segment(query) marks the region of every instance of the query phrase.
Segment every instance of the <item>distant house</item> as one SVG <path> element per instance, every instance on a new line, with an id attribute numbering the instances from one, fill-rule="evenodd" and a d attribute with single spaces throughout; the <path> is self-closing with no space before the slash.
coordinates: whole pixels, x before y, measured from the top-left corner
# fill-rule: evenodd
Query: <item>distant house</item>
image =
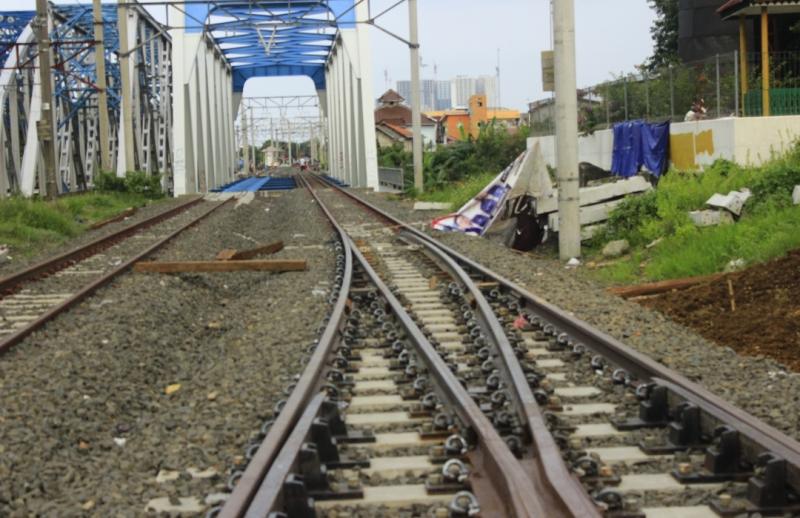
<path id="1" fill-rule="evenodd" d="M 378 106 L 375 110 L 376 131 L 384 137 L 378 136 L 378 144 L 383 147 L 382 137 L 386 143 L 391 134 L 398 137 L 397 142 L 405 143 L 398 130 L 407 130 L 410 134 L 412 125 L 412 109 L 404 103 L 405 99 L 394 90 L 390 89 L 383 94 L 378 100 Z M 423 145 L 427 146 L 435 142 L 436 130 L 436 121 L 423 114 L 421 118 L 422 128 Z"/>
<path id="2" fill-rule="evenodd" d="M 429 112 L 425 114 L 437 121 L 437 142 L 444 144 L 460 140 L 465 136 L 477 137 L 482 126 L 492 121 L 512 131 L 516 130 L 520 123 L 521 115 L 519 111 L 501 108 L 491 108 L 487 106 L 487 95 L 479 94 L 471 97 L 469 103 L 469 108 L 459 108 L 434 112 Z"/>
<path id="3" fill-rule="evenodd" d="M 376 124 L 376 134 L 379 147 L 390 147 L 397 143 L 401 144 L 406 151 L 412 151 L 413 135 L 411 130 L 399 125 L 383 121 L 383 122 Z"/>

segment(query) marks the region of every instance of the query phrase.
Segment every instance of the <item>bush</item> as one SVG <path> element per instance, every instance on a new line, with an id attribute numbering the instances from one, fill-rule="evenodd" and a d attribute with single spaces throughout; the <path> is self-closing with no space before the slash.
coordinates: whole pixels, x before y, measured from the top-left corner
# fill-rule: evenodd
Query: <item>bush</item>
<path id="1" fill-rule="evenodd" d="M 152 175 L 142 172 L 128 172 L 125 178 L 127 192 L 144 196 L 152 199 L 162 197 L 163 193 L 161 185 L 161 175 Z"/>
<path id="2" fill-rule="evenodd" d="M 731 260 L 741 258 L 748 262 L 770 260 L 800 245 L 800 208 L 792 205 L 791 196 L 794 186 L 800 184 L 800 143 L 789 152 L 759 167 L 743 167 L 724 160 L 718 160 L 703 171 L 670 171 L 660 182 L 657 189 L 641 196 L 627 198 L 611 212 L 606 228 L 590 244 L 597 252 L 607 241 L 626 238 L 634 248 L 630 258 L 602 271 L 600 276 L 613 282 L 638 280 L 639 275 L 655 280 L 712 273 L 721 270 Z M 697 229 L 688 216 L 689 211 L 703 209 L 708 198 L 715 193 L 725 193 L 747 187 L 753 194 L 736 224 Z M 644 249 L 644 245 L 660 238 L 664 240 L 653 249 Z"/>
<path id="3" fill-rule="evenodd" d="M 106 192 L 125 192 L 126 190 L 125 177 L 119 177 L 115 174 L 110 172 L 102 172 L 94 177 L 94 185 L 96 190 Z"/>
<path id="4" fill-rule="evenodd" d="M 118 192 L 136 194 L 152 199 L 163 197 L 160 175 L 152 175 L 142 172 L 128 172 L 125 177 L 119 177 L 112 173 L 104 172 L 96 176 L 94 180 L 95 189 L 102 192 Z"/>

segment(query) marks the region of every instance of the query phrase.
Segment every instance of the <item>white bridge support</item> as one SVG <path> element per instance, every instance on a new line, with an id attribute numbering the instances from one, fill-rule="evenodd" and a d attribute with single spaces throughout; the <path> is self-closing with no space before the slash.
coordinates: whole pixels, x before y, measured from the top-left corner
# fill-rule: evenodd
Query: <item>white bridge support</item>
<path id="1" fill-rule="evenodd" d="M 323 114 L 327 120 L 327 158 L 330 175 L 355 187 L 379 188 L 374 111 L 374 99 L 372 81 L 372 59 L 369 40 L 368 24 L 358 23 L 354 28 L 342 27 L 326 63 L 326 93 L 320 95 Z M 367 22 L 368 8 L 364 2 L 355 5 L 356 20 L 360 22 Z"/>
<path id="2" fill-rule="evenodd" d="M 234 147 L 234 124 L 235 114 L 232 69 L 219 48 L 208 35 L 198 32 L 188 32 L 181 28 L 169 30 L 172 41 L 173 87 L 174 190 L 176 195 L 208 191 L 230 182 L 234 177 L 236 161 L 236 151 Z M 179 27 L 186 26 L 184 11 L 170 6 L 169 18 L 172 25 Z"/>

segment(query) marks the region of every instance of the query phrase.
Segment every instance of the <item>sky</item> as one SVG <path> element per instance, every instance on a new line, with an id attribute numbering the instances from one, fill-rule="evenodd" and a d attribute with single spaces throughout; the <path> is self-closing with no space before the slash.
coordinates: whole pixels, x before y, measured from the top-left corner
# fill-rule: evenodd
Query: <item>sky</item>
<path id="1" fill-rule="evenodd" d="M 540 52 L 551 48 L 550 0 L 418 0 L 420 47 L 423 65 L 422 79 L 434 79 L 434 63 L 437 79 L 449 79 L 457 75 L 495 75 L 498 48 L 500 52 L 500 98 L 503 106 L 525 111 L 527 102 L 550 96 L 541 90 Z M 655 15 L 646 0 L 575 0 L 577 72 L 578 87 L 590 86 L 623 72 L 630 72 L 652 53 L 652 41 L 649 32 Z M 394 88 L 397 80 L 409 79 L 410 63 L 408 46 L 376 29 L 371 29 L 374 93 L 376 98 L 387 89 L 386 74 L 390 77 L 389 87 Z M 316 93 L 310 78 L 252 78 L 245 86 L 245 95 L 307 95 Z M 408 6 L 404 3 L 379 19 L 380 25 L 405 38 L 408 34 Z M 34 9 L 34 0 L 0 0 L 0 10 Z M 397 0 L 371 0 L 372 13 L 377 13 L 394 4 Z"/>

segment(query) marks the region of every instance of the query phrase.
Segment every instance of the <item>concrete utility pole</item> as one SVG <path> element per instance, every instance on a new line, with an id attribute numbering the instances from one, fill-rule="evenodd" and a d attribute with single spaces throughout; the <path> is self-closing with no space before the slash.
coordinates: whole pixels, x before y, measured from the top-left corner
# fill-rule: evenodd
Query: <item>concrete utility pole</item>
<path id="1" fill-rule="evenodd" d="M 119 0 L 118 13 L 119 64 L 120 71 L 122 106 L 121 128 L 123 128 L 124 141 L 125 173 L 136 168 L 135 157 L 133 127 L 132 76 L 131 78 L 128 27 L 128 8 L 123 4 L 123 0 Z"/>
<path id="2" fill-rule="evenodd" d="M 559 208 L 559 244 L 560 256 L 562 260 L 581 257 L 578 155 L 578 123 L 575 48 L 574 9 L 574 0 L 554 0 L 554 43 L 555 65 L 557 169 L 558 174 Z"/>
<path id="3" fill-rule="evenodd" d="M 57 186 L 53 118 L 53 103 L 51 64 L 51 43 L 49 39 L 48 22 L 48 5 L 47 0 L 36 0 L 36 7 L 37 13 L 35 27 L 39 56 L 39 66 L 42 102 L 40 119 L 37 123 L 37 132 L 41 145 L 44 161 L 46 185 L 44 189 L 47 199 L 54 200 L 58 195 Z M 40 185 L 40 194 L 44 187 Z"/>
<path id="4" fill-rule="evenodd" d="M 423 146 L 421 128 L 420 83 L 420 67 L 417 14 L 417 0 L 408 0 L 409 9 L 410 39 L 411 85 L 411 98 L 413 139 L 412 143 L 415 189 L 420 193 L 424 192 L 423 162 Z"/>
<path id="5" fill-rule="evenodd" d="M 111 170 L 111 164 L 109 140 L 110 129 L 109 122 L 107 96 L 107 82 L 105 65 L 104 46 L 104 25 L 100 0 L 93 0 L 93 11 L 96 67 L 98 95 L 98 113 L 99 125 L 98 130 L 100 149 L 100 167 L 102 171 L 107 172 Z"/>
<path id="6" fill-rule="evenodd" d="M 249 175 L 250 167 L 250 162 L 248 132 L 247 109 L 243 102 L 242 107 L 241 116 L 242 138 L 242 150 L 244 173 L 245 175 Z"/>

